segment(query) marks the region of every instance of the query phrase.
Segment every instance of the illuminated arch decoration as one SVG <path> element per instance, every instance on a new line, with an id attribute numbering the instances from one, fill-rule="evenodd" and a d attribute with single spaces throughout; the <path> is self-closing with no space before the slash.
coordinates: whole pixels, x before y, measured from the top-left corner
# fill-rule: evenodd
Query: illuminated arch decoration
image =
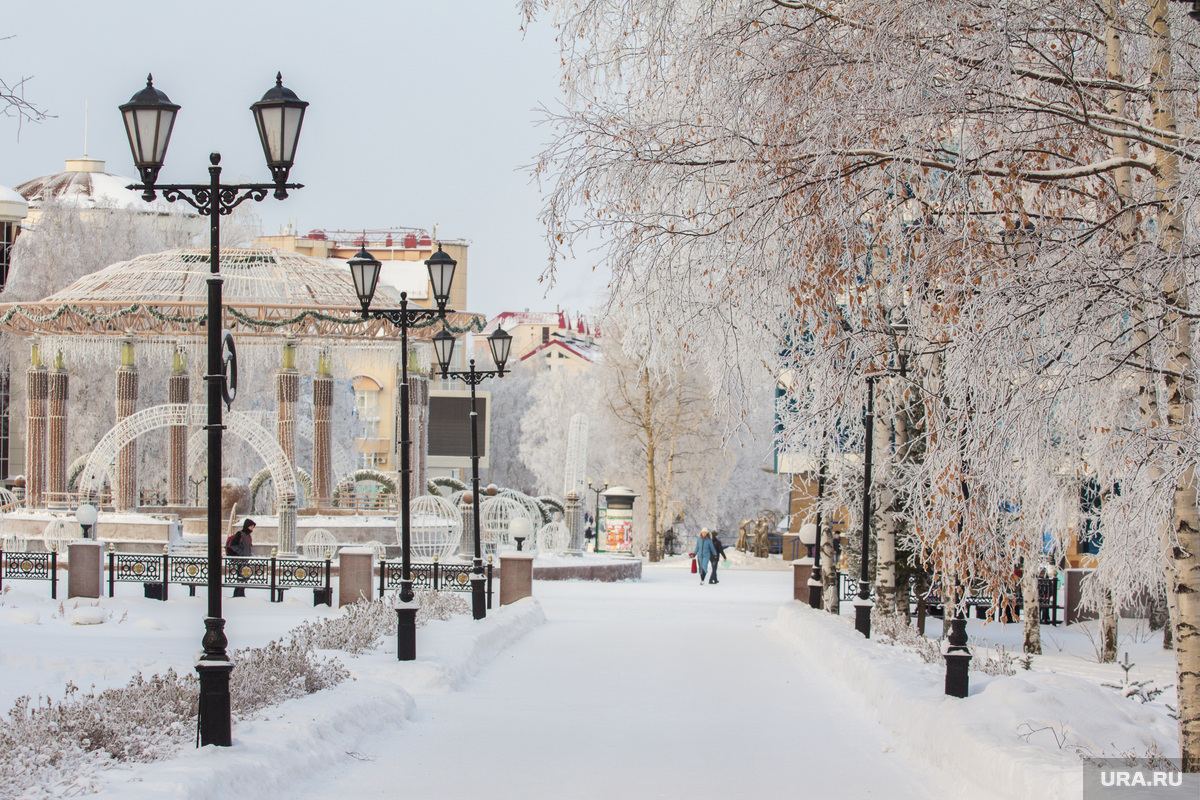
<path id="1" fill-rule="evenodd" d="M 162 404 L 142 409 L 120 421 L 102 437 L 87 459 L 78 479 L 78 492 L 90 498 L 98 496 L 113 469 L 117 453 L 126 445 L 150 431 L 176 426 L 201 426 L 207 421 L 205 406 L 192 404 Z M 287 554 L 295 553 L 296 545 L 296 519 L 297 479 L 291 464 L 273 434 L 244 412 L 230 411 L 224 417 L 226 431 L 245 442 L 265 463 L 275 487 L 279 522 L 279 552 Z M 200 430 L 192 435 L 189 445 L 197 438 L 197 433 L 203 435 L 207 432 Z"/>

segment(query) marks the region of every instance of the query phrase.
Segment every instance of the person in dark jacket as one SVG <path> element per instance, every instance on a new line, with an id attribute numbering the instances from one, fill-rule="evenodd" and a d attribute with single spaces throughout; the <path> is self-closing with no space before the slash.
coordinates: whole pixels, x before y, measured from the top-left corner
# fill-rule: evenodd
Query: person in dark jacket
<path id="1" fill-rule="evenodd" d="M 251 519 L 247 518 L 243 523 L 242 527 L 231 536 L 226 545 L 226 555 L 237 557 L 251 557 L 253 548 L 252 533 L 257 524 Z M 233 597 L 245 597 L 245 587 L 239 586 L 234 588 Z"/>
<path id="2" fill-rule="evenodd" d="M 711 576 L 709 581 L 710 585 L 719 583 L 717 577 L 718 565 L 721 558 L 728 559 L 725 553 L 725 547 L 719 538 L 719 534 L 714 531 L 711 536 L 713 551 L 711 558 Z"/>

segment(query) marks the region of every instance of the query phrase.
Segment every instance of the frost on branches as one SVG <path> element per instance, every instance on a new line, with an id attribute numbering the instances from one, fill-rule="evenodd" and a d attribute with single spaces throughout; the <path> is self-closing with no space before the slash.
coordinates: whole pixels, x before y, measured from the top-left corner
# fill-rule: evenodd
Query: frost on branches
<path id="1" fill-rule="evenodd" d="M 890 547 L 931 576 L 944 598 L 962 584 L 1007 603 L 1019 590 L 1016 574 L 1058 557 L 1084 533 L 1104 537 L 1087 596 L 1096 608 L 1119 607 L 1144 592 L 1166 598 L 1178 663 L 1181 742 L 1186 769 L 1200 771 L 1200 536 L 1195 479 L 1197 443 L 1192 285 L 1196 285 L 1195 197 L 1200 144 L 1180 132 L 1196 129 L 1200 27 L 1186 17 L 1187 4 L 1160 0 L 1039 1 L 815 0 L 525 0 L 526 19 L 548 18 L 558 29 L 567 107 L 550 120 L 557 133 L 536 166 L 549 187 L 544 219 L 557 257 L 588 235 L 602 238 L 621 305 L 639 309 L 642 321 L 628 330 L 660 366 L 684 349 L 702 362 L 727 405 L 739 405 L 749 390 L 743 366 L 758 356 L 791 381 L 779 438 L 781 447 L 848 468 L 860 454 L 865 373 L 877 374 L 883 456 L 873 489 L 882 501 L 878 547 Z M 835 478 L 825 508 L 857 507 L 854 482 Z"/>

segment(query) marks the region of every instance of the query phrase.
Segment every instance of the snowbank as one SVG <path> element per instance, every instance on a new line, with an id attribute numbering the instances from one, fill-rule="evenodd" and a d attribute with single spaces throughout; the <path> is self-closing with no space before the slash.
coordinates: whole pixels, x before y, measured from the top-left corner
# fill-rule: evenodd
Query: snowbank
<path id="1" fill-rule="evenodd" d="M 405 664 L 395 661 L 394 639 L 384 643 L 380 650 L 357 658 L 344 658 L 354 678 L 335 688 L 281 704 L 254 719 L 235 723 L 233 747 L 223 751 L 212 747 L 187 751 L 165 762 L 117 767 L 100 775 L 104 786 L 97 796 L 129 800 L 160 800 L 164 797 L 210 800 L 233 797 L 283 797 L 316 768 L 353 756 L 364 741 L 410 720 L 418 709 L 413 693 L 453 689 L 546 619 L 539 604 L 532 597 L 489 613 L 485 622 L 459 619 L 423 627 L 419 632 L 420 661 Z"/>
<path id="2" fill-rule="evenodd" d="M 1178 748 L 1174 722 L 1156 707 L 1144 706 L 1079 677 L 1043 672 L 1021 672 L 1011 677 L 991 677 L 971 672 L 971 695 L 962 701 L 943 694 L 944 665 L 923 663 L 909 650 L 863 639 L 845 618 L 835 617 L 795 602 L 780 609 L 772 627 L 776 633 L 797 646 L 797 653 L 815 668 L 835 676 L 861 697 L 913 758 L 926 761 L 943 775 L 960 781 L 965 796 L 1032 797 L 1076 800 L 1082 792 L 1081 755 L 1112 756 L 1127 753 L 1143 755 L 1152 748 L 1165 755 L 1175 755 Z"/>

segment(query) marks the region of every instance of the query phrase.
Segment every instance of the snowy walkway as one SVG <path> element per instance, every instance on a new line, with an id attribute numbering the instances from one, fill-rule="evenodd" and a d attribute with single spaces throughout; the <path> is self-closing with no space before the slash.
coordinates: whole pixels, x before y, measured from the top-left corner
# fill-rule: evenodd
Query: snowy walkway
<path id="1" fill-rule="evenodd" d="M 892 800 L 938 796 L 929 771 L 903 761 L 862 703 L 822 676 L 804 676 L 794 655 L 764 627 L 790 592 L 790 572 L 727 571 L 720 585 L 699 587 L 695 578 L 679 568 L 648 569 L 640 584 L 536 583 L 535 588 L 548 622 L 504 653 L 459 691 L 417 697 L 417 717 L 401 729 L 382 730 L 370 745 L 296 784 L 302 798 L 594 798 L 885 797 Z"/>

